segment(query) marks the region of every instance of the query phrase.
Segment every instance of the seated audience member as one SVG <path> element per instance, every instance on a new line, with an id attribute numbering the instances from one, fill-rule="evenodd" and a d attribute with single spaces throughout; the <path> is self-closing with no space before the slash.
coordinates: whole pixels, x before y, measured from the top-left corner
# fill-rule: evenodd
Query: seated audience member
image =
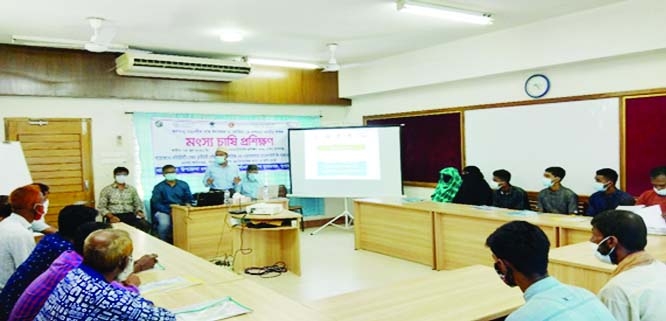
<path id="1" fill-rule="evenodd" d="M 616 185 L 618 178 L 617 172 L 609 168 L 604 168 L 596 171 L 595 182 L 595 193 L 590 196 L 589 201 L 589 206 L 586 215 L 589 216 L 594 216 L 604 211 L 614 209 L 621 205 L 634 205 L 635 201 L 631 195 L 617 188 Z"/>
<path id="2" fill-rule="evenodd" d="M 40 219 L 34 220 L 31 224 L 33 232 L 38 232 L 46 235 L 56 233 L 57 229 L 53 227 L 48 225 L 45 221 L 46 214 L 48 214 L 50 189 L 48 185 L 41 183 L 32 183 L 39 188 L 43 195 L 45 200 L 44 205 L 44 213 Z"/>
<path id="3" fill-rule="evenodd" d="M 496 185 L 493 189 L 495 190 L 493 194 L 493 206 L 503 208 L 519 210 L 524 210 L 529 209 L 529 203 L 527 193 L 522 188 L 514 186 L 510 184 L 511 177 L 511 173 L 503 169 L 493 171 L 493 181 Z"/>
<path id="4" fill-rule="evenodd" d="M 114 229 L 106 229 L 93 232 L 86 238 L 83 249 L 83 261 L 79 267 L 72 270 L 59 282 L 34 320 L 40 321 L 55 320 L 68 320 L 72 321 L 85 320 L 175 320 L 175 315 L 167 310 L 155 306 L 149 301 L 134 292 L 110 285 L 114 280 L 122 279 L 133 271 L 132 257 L 133 245 L 128 233 L 122 230 Z"/>
<path id="5" fill-rule="evenodd" d="M 189 185 L 184 181 L 177 179 L 176 168 L 172 165 L 165 165 L 162 169 L 165 179 L 154 187 L 151 199 L 151 210 L 153 217 L 153 221 L 157 227 L 157 232 L 160 239 L 167 242 L 172 243 L 172 235 L 173 231 L 171 213 L 171 204 L 185 205 L 192 203 L 192 196 Z"/>
<path id="6" fill-rule="evenodd" d="M 123 222 L 135 227 L 145 232 L 150 232 L 150 225 L 145 219 L 144 208 L 143 203 L 139 197 L 136 189 L 127 183 L 127 177 L 130 171 L 124 167 L 116 167 L 113 172 L 115 182 L 103 188 L 100 194 L 97 208 L 102 216 L 111 223 Z"/>
<path id="7" fill-rule="evenodd" d="M 645 224 L 642 218 L 638 215 L 629 211 L 611 210 L 599 214 L 592 219 L 592 236 L 590 240 L 598 245 L 594 255 L 603 262 L 617 264 L 617 268 L 611 273 L 611 278 L 601 290 L 598 295 L 601 300 L 608 308 L 618 321 L 661 321 L 666 320 L 666 305 L 663 301 L 666 296 L 666 265 L 653 257 L 643 250 L 647 243 L 647 233 Z"/>
<path id="8" fill-rule="evenodd" d="M 462 183 L 452 202 L 454 203 L 476 205 L 491 205 L 492 203 L 493 193 L 490 187 L 478 167 L 474 166 L 467 166 L 463 169 L 462 178 Z"/>
<path id="9" fill-rule="evenodd" d="M 453 200 L 457 193 L 462 183 L 462 178 L 461 178 L 457 169 L 453 167 L 447 167 L 440 170 L 440 177 L 438 183 L 434 192 L 431 196 L 431 199 L 436 202 L 449 203 Z"/>
<path id="10" fill-rule="evenodd" d="M 58 225 L 60 229 L 57 233 L 47 235 L 42 238 L 26 260 L 20 265 L 8 280 L 5 287 L 0 294 L 0 320 L 6 320 L 10 311 L 22 293 L 30 284 L 35 279 L 46 270 L 56 258 L 66 251 L 73 249 L 73 242 L 77 229 L 83 224 L 89 222 L 94 222 L 98 212 L 93 208 L 82 205 L 70 205 L 61 210 L 58 217 Z"/>
<path id="11" fill-rule="evenodd" d="M 240 184 L 240 194 L 245 196 L 250 197 L 255 200 L 261 198 L 261 195 L 259 194 L 261 183 L 258 176 L 259 172 L 258 166 L 254 164 L 249 164 L 247 168 L 245 177 Z"/>
<path id="12" fill-rule="evenodd" d="M 566 173 L 564 169 L 560 167 L 549 167 L 544 172 L 542 181 L 545 188 L 538 194 L 538 207 L 541 212 L 561 214 L 576 214 L 578 205 L 578 197 L 573 191 L 561 185 L 561 182 L 565 176 Z"/>
<path id="13" fill-rule="evenodd" d="M 639 197 L 636 202 L 637 205 L 646 205 L 644 206 L 660 205 L 662 211 L 662 215 L 666 220 L 666 166 L 663 166 L 652 169 L 650 173 L 651 181 L 653 188 L 642 193 Z"/>
<path id="14" fill-rule="evenodd" d="M 82 254 L 85 237 L 97 230 L 111 228 L 110 223 L 94 222 L 90 222 L 82 225 L 77 229 L 77 234 L 74 241 L 74 251 L 67 251 L 61 254 L 45 272 L 32 282 L 22 294 L 11 312 L 9 321 L 26 321 L 33 320 L 50 294 L 56 286 L 65 276 L 70 271 L 78 267 L 83 260 Z M 134 263 L 134 274 L 152 268 L 156 262 L 156 255 L 146 255 Z M 115 281 L 110 284 L 118 288 L 125 288 L 130 291 L 138 293 L 138 288 L 140 281 L 136 275 L 130 275 L 126 280 L 121 283 Z"/>
<path id="15" fill-rule="evenodd" d="M 7 195 L 0 195 L 0 221 L 9 216 L 12 212 L 11 206 L 9 203 L 9 196 Z"/>
<path id="16" fill-rule="evenodd" d="M 29 256 L 35 246 L 35 242 L 31 228 L 31 224 L 35 219 L 39 219 L 43 214 L 43 206 L 44 198 L 39 188 L 33 185 L 29 185 L 15 189 L 11 194 L 9 199 L 13 212 L 12 214 L 0 222 L 0 289 L 1 291 L 11 276 L 16 270 Z"/>
<path id="17" fill-rule="evenodd" d="M 512 221 L 501 226 L 487 238 L 486 245 L 491 249 L 495 269 L 505 284 L 512 287 L 518 286 L 524 294 L 525 304 L 507 317 L 505 321 L 610 321 L 615 320 L 606 307 L 590 292 L 584 289 L 563 284 L 553 277 L 549 276 L 547 271 L 550 243 L 544 232 L 537 226 L 524 221 Z"/>

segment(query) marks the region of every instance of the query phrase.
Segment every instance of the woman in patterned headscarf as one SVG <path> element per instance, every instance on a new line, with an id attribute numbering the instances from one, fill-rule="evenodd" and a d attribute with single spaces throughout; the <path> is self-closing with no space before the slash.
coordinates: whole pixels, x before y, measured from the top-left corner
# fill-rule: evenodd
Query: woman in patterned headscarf
<path id="1" fill-rule="evenodd" d="M 431 195 L 431 199 L 437 202 L 448 203 L 452 201 L 456 195 L 462 183 L 462 179 L 457 169 L 453 167 L 448 167 L 440 170 L 440 177 L 434 193 Z"/>

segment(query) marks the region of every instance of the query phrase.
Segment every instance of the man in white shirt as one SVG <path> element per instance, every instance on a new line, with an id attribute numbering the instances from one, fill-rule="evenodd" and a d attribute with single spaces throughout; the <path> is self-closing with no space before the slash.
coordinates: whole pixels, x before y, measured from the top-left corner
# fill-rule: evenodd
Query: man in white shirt
<path id="1" fill-rule="evenodd" d="M 38 220 L 44 214 L 44 197 L 39 188 L 33 185 L 28 185 L 17 189 L 12 192 L 9 199 L 13 212 L 10 216 L 0 222 L 0 291 L 19 265 L 29 256 L 35 246 L 34 238 L 31 228 L 31 224 L 34 220 Z"/>
<path id="2" fill-rule="evenodd" d="M 613 272 L 609 281 L 599 292 L 598 297 L 609 309 L 618 321 L 661 321 L 666 320 L 666 305 L 663 301 L 666 296 L 666 265 L 655 259 L 644 250 L 647 243 L 647 233 L 645 223 L 639 215 L 628 211 L 613 210 L 600 213 L 594 217 L 591 223 L 593 227 L 591 241 L 599 245 L 594 254 L 600 260 L 607 263 L 617 264 L 617 268 Z"/>

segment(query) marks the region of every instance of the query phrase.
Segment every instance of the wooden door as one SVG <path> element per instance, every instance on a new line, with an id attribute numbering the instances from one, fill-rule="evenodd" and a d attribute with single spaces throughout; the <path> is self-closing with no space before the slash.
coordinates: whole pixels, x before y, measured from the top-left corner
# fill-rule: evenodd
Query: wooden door
<path id="1" fill-rule="evenodd" d="M 22 146 L 33 181 L 49 185 L 50 189 L 48 214 L 45 221 L 50 225 L 57 227 L 57 215 L 64 206 L 72 204 L 83 204 L 94 207 L 94 198 L 92 164 L 91 140 L 90 135 L 91 119 L 47 119 L 5 118 L 5 136 L 7 140 L 20 141 Z"/>

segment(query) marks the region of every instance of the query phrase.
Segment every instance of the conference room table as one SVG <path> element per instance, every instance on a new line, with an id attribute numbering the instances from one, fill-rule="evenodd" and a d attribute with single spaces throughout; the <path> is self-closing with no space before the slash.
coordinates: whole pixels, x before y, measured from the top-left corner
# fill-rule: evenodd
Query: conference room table
<path id="1" fill-rule="evenodd" d="M 485 266 L 476 265 L 451 271 L 442 271 L 434 275 L 399 282 L 376 288 L 367 289 L 323 299 L 309 303 L 308 306 L 320 311 L 340 321 L 370 321 L 374 320 L 391 321 L 427 321 L 438 320 L 442 321 L 479 320 L 493 320 L 507 315 L 521 306 L 524 302 L 521 291 L 515 287 L 511 288 L 504 284 L 493 269 Z"/>
<path id="2" fill-rule="evenodd" d="M 428 265 L 437 270 L 449 270 L 478 264 L 491 266 L 493 262 L 490 251 L 485 247 L 486 238 L 500 226 L 510 221 L 517 220 L 528 221 L 542 228 L 548 237 L 553 248 L 586 241 L 590 238 L 590 217 L 555 214 L 538 214 L 526 215 L 515 210 L 428 201 L 414 201 L 398 197 L 391 198 L 374 198 L 358 199 L 354 201 L 355 217 L 355 248 L 376 252 Z"/>
<path id="3" fill-rule="evenodd" d="M 288 298 L 226 269 L 215 265 L 199 257 L 173 246 L 124 223 L 114 223 L 113 227 L 129 232 L 134 244 L 133 256 L 137 258 L 144 254 L 154 253 L 158 255 L 159 267 L 137 274 L 142 281 L 142 285 L 165 280 L 175 277 L 186 277 L 195 280 L 194 284 L 183 287 L 146 293 L 142 295 L 152 301 L 155 305 L 171 309 L 176 309 L 227 297 L 230 297 L 253 311 L 249 313 L 235 317 L 234 320 L 271 321 L 326 321 L 333 320 L 325 315 Z"/>
<path id="4" fill-rule="evenodd" d="M 596 294 L 607 283 L 616 267 L 616 265 L 600 262 L 594 255 L 597 245 L 590 242 L 581 243 L 565 246 L 551 250 L 549 254 L 549 273 L 565 283 L 574 285 L 585 288 Z M 666 260 L 666 236 L 648 235 L 648 242 L 646 248 L 647 252 L 657 259 L 662 261 Z"/>

